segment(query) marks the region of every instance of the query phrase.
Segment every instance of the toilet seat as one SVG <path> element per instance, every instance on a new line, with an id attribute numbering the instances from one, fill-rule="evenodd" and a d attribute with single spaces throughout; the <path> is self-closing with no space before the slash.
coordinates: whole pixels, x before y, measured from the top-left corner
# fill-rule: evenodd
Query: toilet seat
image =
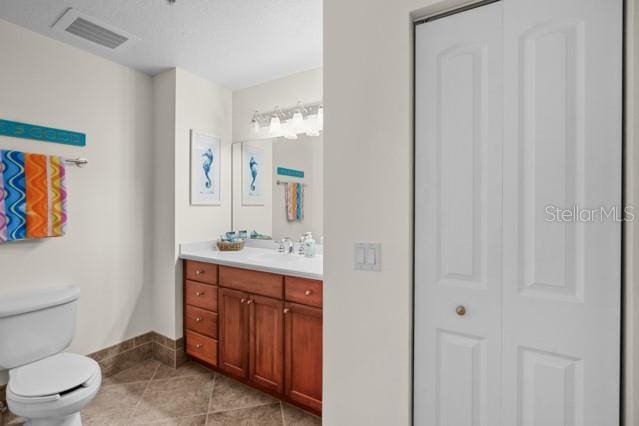
<path id="1" fill-rule="evenodd" d="M 61 353 L 11 370 L 8 387 L 11 393 L 22 400 L 35 399 L 33 400 L 51 399 L 45 397 L 60 395 L 82 386 L 87 387 L 100 373 L 100 368 L 96 361 L 87 357 L 70 353 Z"/>

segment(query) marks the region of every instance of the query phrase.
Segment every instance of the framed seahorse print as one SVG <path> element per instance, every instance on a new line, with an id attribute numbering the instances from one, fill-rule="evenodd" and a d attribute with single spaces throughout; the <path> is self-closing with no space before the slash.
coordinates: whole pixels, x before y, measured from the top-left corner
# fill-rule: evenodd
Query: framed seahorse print
<path id="1" fill-rule="evenodd" d="M 270 176 L 267 176 L 264 161 L 262 148 L 256 142 L 250 143 L 246 142 L 242 144 L 242 205 L 264 205 L 264 184 L 270 181 Z"/>
<path id="2" fill-rule="evenodd" d="M 190 181 L 190 201 L 191 205 L 220 205 L 221 201 L 220 194 L 221 162 L 221 139 L 217 136 L 196 131 L 191 128 Z"/>

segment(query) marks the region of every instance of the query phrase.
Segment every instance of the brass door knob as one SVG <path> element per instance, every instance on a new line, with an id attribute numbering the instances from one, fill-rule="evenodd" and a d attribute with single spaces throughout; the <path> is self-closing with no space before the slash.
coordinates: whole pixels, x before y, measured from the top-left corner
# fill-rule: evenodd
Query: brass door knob
<path id="1" fill-rule="evenodd" d="M 466 308 L 462 305 L 460 305 L 456 307 L 455 312 L 460 316 L 464 316 L 466 312 Z"/>
<path id="2" fill-rule="evenodd" d="M 285 308 L 283 311 L 284 314 L 286 314 L 290 312 L 290 309 L 289 308 Z"/>
<path id="3" fill-rule="evenodd" d="M 201 317 L 197 317 L 196 320 L 196 322 L 201 322 L 202 320 L 202 318 Z"/>
<path id="4" fill-rule="evenodd" d="M 312 290 L 306 290 L 305 293 L 306 296 L 308 296 L 312 294 Z"/>

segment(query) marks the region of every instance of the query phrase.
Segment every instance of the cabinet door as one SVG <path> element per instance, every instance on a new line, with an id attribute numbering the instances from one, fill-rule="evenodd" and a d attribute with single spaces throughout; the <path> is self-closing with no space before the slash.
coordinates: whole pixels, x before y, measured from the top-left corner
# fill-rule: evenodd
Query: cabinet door
<path id="1" fill-rule="evenodd" d="M 293 303 L 286 303 L 284 312 L 285 334 L 285 393 L 292 400 L 304 405 L 317 412 L 321 412 L 322 400 L 322 310 Z"/>
<path id="2" fill-rule="evenodd" d="M 284 303 L 280 300 L 251 294 L 249 303 L 250 309 L 250 324 L 249 328 L 250 342 L 250 368 L 249 377 L 251 382 L 260 387 L 279 393 L 283 393 L 283 315 Z"/>
<path id="3" fill-rule="evenodd" d="M 248 371 L 248 321 L 247 308 L 248 294 L 233 290 L 222 288 L 219 295 L 219 308 L 220 312 L 219 331 L 220 336 L 219 343 L 219 354 L 220 368 L 231 375 L 241 378 L 246 378 Z"/>

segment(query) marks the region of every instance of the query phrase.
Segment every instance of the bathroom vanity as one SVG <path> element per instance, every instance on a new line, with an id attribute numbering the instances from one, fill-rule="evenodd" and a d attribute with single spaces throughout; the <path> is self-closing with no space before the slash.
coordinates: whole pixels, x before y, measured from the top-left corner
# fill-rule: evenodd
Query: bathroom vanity
<path id="1" fill-rule="evenodd" d="M 212 244 L 184 247 L 181 251 L 184 275 L 184 331 L 186 354 L 223 373 L 247 384 L 321 415 L 322 403 L 322 292 L 321 257 L 309 259 L 296 255 L 278 253 L 274 250 L 248 247 L 239 252 L 221 252 L 214 249 Z"/>

